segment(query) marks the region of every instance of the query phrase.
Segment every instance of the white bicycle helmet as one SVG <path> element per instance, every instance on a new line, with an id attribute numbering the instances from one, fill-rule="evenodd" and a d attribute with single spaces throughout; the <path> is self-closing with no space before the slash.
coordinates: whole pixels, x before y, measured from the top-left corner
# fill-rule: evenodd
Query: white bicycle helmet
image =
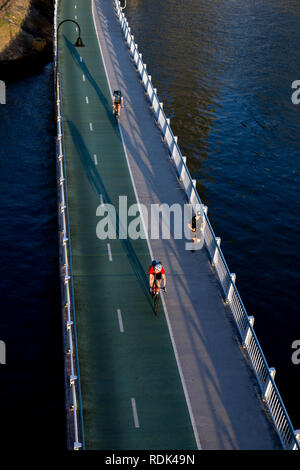
<path id="1" fill-rule="evenodd" d="M 155 272 L 160 272 L 162 268 L 162 265 L 160 261 L 156 260 L 153 263 L 153 267 Z"/>

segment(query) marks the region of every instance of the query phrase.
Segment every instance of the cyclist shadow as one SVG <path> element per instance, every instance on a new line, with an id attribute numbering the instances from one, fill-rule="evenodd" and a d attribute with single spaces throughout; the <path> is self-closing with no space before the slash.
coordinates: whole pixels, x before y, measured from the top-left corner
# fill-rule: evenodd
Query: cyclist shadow
<path id="1" fill-rule="evenodd" d="M 67 118 L 66 121 L 73 141 L 76 147 L 81 163 L 85 170 L 86 175 L 91 185 L 98 195 L 102 194 L 104 203 L 113 205 L 115 207 L 111 198 L 91 156 L 75 124 Z M 121 241 L 127 256 L 129 262 L 149 305 L 153 308 L 152 302 L 149 294 L 148 281 L 148 277 L 131 241 L 128 238 L 119 240 Z M 120 219 L 118 212 L 116 210 L 116 232 L 118 239 L 120 233 L 125 233 L 124 228 L 120 223 L 119 225 Z M 141 243 L 139 239 L 137 243 Z M 151 262 L 149 257 L 149 264 Z"/>

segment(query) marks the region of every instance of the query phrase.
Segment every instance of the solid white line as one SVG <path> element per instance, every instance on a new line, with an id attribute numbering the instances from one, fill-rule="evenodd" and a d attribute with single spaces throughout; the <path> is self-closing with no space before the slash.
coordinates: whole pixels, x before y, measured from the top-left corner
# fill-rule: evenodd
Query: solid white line
<path id="1" fill-rule="evenodd" d="M 89 123 L 90 131 L 93 131 L 93 126 L 91 122 Z"/>
<path id="2" fill-rule="evenodd" d="M 133 413 L 134 423 L 135 427 L 138 428 L 140 427 L 137 411 L 136 403 L 135 398 L 132 397 L 131 400 L 132 409 Z"/>
<path id="3" fill-rule="evenodd" d="M 122 334 L 124 331 L 123 322 L 122 317 L 121 310 L 119 309 L 117 309 L 118 318 L 120 331 Z"/>
<path id="4" fill-rule="evenodd" d="M 86 96 L 85 100 L 86 98 L 86 102 L 88 105 L 89 101 L 89 100 L 87 96 Z"/>
<path id="5" fill-rule="evenodd" d="M 193 413 L 191 404 L 188 392 L 183 373 L 181 366 L 177 349 L 172 329 L 170 322 L 169 317 L 164 297 L 161 295 L 162 302 L 167 323 L 174 352 L 185 396 L 193 429 L 196 442 L 198 450 L 201 450 L 202 448 L 195 420 Z M 122 131 L 122 130 L 118 122 L 127 163 L 134 191 L 138 206 L 140 209 L 140 204 L 135 183 L 133 177 L 126 148 Z M 110 84 L 106 66 L 96 25 L 95 16 L 94 5 L 94 0 L 91 0 L 92 4 L 92 11 L 95 29 L 101 55 L 104 66 L 105 72 L 111 95 L 112 95 L 111 85 Z M 149 251 L 150 253 L 151 259 L 153 259 L 153 254 L 151 246 L 149 241 L 148 234 L 145 228 L 145 224 L 142 210 L 140 210 L 144 233 L 145 233 Z"/>
<path id="6" fill-rule="evenodd" d="M 107 246 L 109 261 L 112 261 L 112 255 L 110 243 L 108 243 Z"/>
<path id="7" fill-rule="evenodd" d="M 98 165 L 97 155 L 95 153 L 94 156 L 95 165 Z M 101 196 L 100 195 L 100 197 L 101 197 Z"/>

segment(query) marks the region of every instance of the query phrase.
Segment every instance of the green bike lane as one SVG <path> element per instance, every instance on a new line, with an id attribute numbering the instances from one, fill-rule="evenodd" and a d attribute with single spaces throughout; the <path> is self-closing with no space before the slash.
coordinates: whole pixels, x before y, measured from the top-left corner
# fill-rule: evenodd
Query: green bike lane
<path id="1" fill-rule="evenodd" d="M 112 204 L 118 209 L 119 196 L 126 196 L 128 207 L 137 202 L 122 142 L 120 131 L 112 114 L 112 101 L 94 27 L 90 1 L 83 0 L 61 1 L 58 22 L 71 18 L 80 24 L 84 48 L 75 48 L 73 44 L 77 37 L 74 23 L 67 22 L 59 29 L 59 47 L 63 104 L 65 153 L 71 244 L 72 270 L 75 299 L 75 308 L 85 449 L 197 449 L 197 444 L 165 314 L 161 307 L 158 317 L 154 316 L 152 303 L 148 291 L 148 268 L 151 262 L 149 247 L 145 239 L 110 239 L 102 240 L 97 236 L 96 228 L 101 219 L 97 213 L 103 203 Z"/>

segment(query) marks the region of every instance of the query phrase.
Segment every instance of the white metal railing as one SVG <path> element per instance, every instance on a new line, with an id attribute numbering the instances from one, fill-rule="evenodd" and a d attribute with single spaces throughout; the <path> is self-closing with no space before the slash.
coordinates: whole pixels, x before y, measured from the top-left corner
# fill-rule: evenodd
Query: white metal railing
<path id="1" fill-rule="evenodd" d="M 64 302 L 64 312 L 63 312 L 65 331 L 65 366 L 67 370 L 68 380 L 67 386 L 70 385 L 70 391 L 66 390 L 67 398 L 70 404 L 69 414 L 70 430 L 70 434 L 69 438 L 73 440 L 73 449 L 78 450 L 82 448 L 83 431 L 81 428 L 81 416 L 80 389 L 78 369 L 77 347 L 76 340 L 75 317 L 73 309 L 73 289 L 69 227 L 68 206 L 66 187 L 64 144 L 62 107 L 61 102 L 61 91 L 59 61 L 57 32 L 58 10 L 59 0 L 55 0 L 54 21 L 54 58 L 55 72 L 54 76 L 56 107 L 57 135 L 57 168 L 59 208 L 58 211 L 58 218 L 60 234 L 60 254 L 63 290 L 62 295 Z"/>
<path id="2" fill-rule="evenodd" d="M 170 125 L 170 120 L 166 118 L 163 108 L 163 104 L 159 101 L 157 91 L 153 86 L 152 81 L 136 44 L 127 20 L 122 10 L 119 0 L 114 0 L 115 10 L 131 55 L 138 71 L 142 83 L 152 107 L 155 118 L 161 130 L 165 142 L 168 147 L 171 158 L 175 166 L 178 177 L 182 184 L 186 194 L 188 202 L 193 206 L 194 210 L 200 206 L 202 211 L 202 216 L 204 224 L 204 241 L 224 294 L 224 299 L 231 311 L 241 338 L 243 346 L 247 352 L 261 390 L 262 398 L 268 409 L 284 449 L 300 450 L 300 431 L 295 432 L 274 381 L 275 370 L 269 368 L 253 328 L 254 318 L 248 316 L 235 284 L 235 275 L 230 272 L 220 247 L 221 240 L 215 236 L 207 215 L 207 208 L 203 205 L 196 189 L 196 182 L 192 179 L 186 164 L 186 157 L 182 156 L 177 141 L 177 137 L 173 135 Z"/>

